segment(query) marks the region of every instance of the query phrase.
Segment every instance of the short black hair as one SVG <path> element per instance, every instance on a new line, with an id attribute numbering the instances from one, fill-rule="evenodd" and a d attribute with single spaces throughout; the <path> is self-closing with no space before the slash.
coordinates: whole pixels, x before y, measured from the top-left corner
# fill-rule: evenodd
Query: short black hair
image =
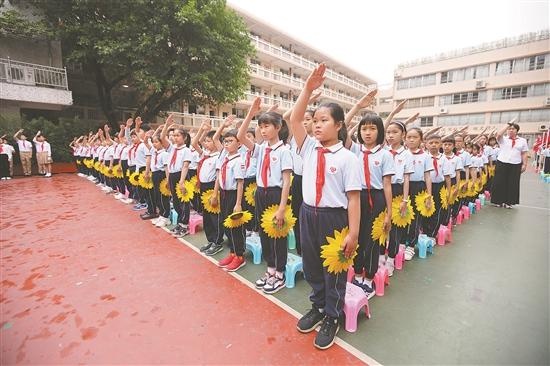
<path id="1" fill-rule="evenodd" d="M 426 137 L 426 141 L 428 141 L 436 139 L 440 140 L 441 138 L 442 137 L 438 134 L 431 134 Z"/>
<path id="2" fill-rule="evenodd" d="M 223 137 L 224 139 L 228 137 L 233 137 L 238 141 L 239 141 L 237 136 L 238 134 L 238 130 L 236 129 L 231 129 L 225 133 Z"/>
<path id="3" fill-rule="evenodd" d="M 450 137 L 448 137 L 442 140 L 444 141 L 441 142 L 446 143 L 452 143 L 454 146 L 455 142 L 454 138 Z"/>
<path id="4" fill-rule="evenodd" d="M 312 116 L 314 116 L 316 111 L 321 108 L 325 108 L 329 110 L 331 116 L 335 123 L 341 124 L 341 128 L 338 132 L 338 139 L 344 142 L 347 140 L 347 129 L 344 122 L 345 120 L 345 114 L 343 108 L 339 104 L 335 103 L 323 103 L 316 109 Z"/>
<path id="5" fill-rule="evenodd" d="M 359 123 L 357 136 L 358 140 L 361 144 L 364 144 L 360 131 L 362 126 L 367 125 L 372 125 L 376 126 L 377 130 L 377 134 L 376 145 L 383 144 L 385 138 L 384 125 L 382 120 L 380 116 L 374 113 L 368 113 L 363 117 Z"/>
<path id="6" fill-rule="evenodd" d="M 520 129 L 520 126 L 516 123 L 509 123 L 507 124 L 511 127 L 514 127 L 515 128 L 518 133 Z"/>

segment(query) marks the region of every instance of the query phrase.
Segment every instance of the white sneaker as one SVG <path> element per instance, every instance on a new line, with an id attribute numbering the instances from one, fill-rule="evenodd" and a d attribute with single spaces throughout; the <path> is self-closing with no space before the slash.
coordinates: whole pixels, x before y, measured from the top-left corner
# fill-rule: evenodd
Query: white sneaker
<path id="1" fill-rule="evenodd" d="M 10 180 L 13 178 L 11 177 L 6 177 L 6 180 Z"/>
<path id="2" fill-rule="evenodd" d="M 388 258 L 385 264 L 385 266 L 388 272 L 389 277 L 393 276 L 394 270 L 395 270 L 394 259 L 392 258 Z"/>
<path id="3" fill-rule="evenodd" d="M 126 197 L 123 194 L 119 192 L 115 194 L 114 197 L 115 199 L 119 200 Z"/>
<path id="4" fill-rule="evenodd" d="M 413 247 L 407 247 L 405 250 L 405 254 L 404 256 L 406 261 L 411 261 L 415 254 L 415 251 Z"/>
<path id="5" fill-rule="evenodd" d="M 77 173 L 77 176 L 82 177 L 84 177 L 84 174 L 80 173 Z"/>
<path id="6" fill-rule="evenodd" d="M 124 198 L 126 199 L 121 199 L 121 203 L 122 202 L 126 204 L 129 204 L 134 203 L 134 200 L 130 198 Z"/>
<path id="7" fill-rule="evenodd" d="M 95 180 L 95 177 L 93 175 L 89 175 L 88 177 L 87 175 L 87 179 L 91 181 Z"/>
<path id="8" fill-rule="evenodd" d="M 154 225 L 156 225 L 160 218 L 160 216 L 158 217 L 150 220 L 150 222 Z"/>
<path id="9" fill-rule="evenodd" d="M 160 215 L 159 219 L 155 225 L 156 227 L 160 228 L 168 226 L 171 222 L 169 218 L 165 218 L 161 216 Z"/>

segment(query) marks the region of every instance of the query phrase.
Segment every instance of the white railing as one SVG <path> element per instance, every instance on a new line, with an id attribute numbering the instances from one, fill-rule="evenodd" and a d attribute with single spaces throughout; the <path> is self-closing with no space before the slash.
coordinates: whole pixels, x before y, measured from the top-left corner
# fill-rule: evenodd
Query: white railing
<path id="1" fill-rule="evenodd" d="M 303 89 L 304 85 L 304 81 L 300 79 L 292 77 L 281 72 L 279 72 L 254 64 L 249 64 L 251 74 L 257 76 L 261 77 L 278 82 L 285 85 L 290 87 L 294 87 L 298 89 Z M 322 88 L 322 96 L 328 97 L 337 101 L 347 103 L 353 105 L 358 101 L 352 97 L 335 91 L 327 88 Z"/>
<path id="2" fill-rule="evenodd" d="M 317 65 L 316 63 L 306 59 L 292 52 L 286 50 L 281 47 L 276 46 L 256 36 L 250 35 L 250 38 L 257 49 L 277 57 L 283 60 L 292 62 L 308 70 L 314 69 Z M 332 80 L 337 81 L 347 86 L 355 88 L 355 89 L 365 93 L 368 91 L 368 86 L 360 83 L 341 74 L 327 68 L 325 75 Z"/>
<path id="3" fill-rule="evenodd" d="M 45 87 L 66 90 L 68 90 L 67 77 L 66 69 L 47 66 L 16 61 L 15 60 L 0 58 L 0 82 L 4 82 L 24 85 Z"/>
<path id="4" fill-rule="evenodd" d="M 185 113 L 168 111 L 167 114 L 168 115 L 172 114 L 176 123 L 191 127 L 200 127 L 202 122 L 205 120 L 210 120 L 213 127 L 218 127 L 224 120 L 224 118 L 206 115 L 203 114 Z"/>

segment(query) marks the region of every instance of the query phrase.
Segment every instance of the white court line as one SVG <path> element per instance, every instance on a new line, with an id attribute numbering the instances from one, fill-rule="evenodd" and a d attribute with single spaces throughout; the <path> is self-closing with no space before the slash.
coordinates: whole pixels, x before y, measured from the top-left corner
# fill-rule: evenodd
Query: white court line
<path id="1" fill-rule="evenodd" d="M 532 209 L 536 209 L 541 210 L 550 211 L 550 208 L 540 207 L 533 206 L 521 205 L 518 204 L 517 207 L 527 208 Z"/>
<path id="2" fill-rule="evenodd" d="M 269 296 L 257 290 L 254 285 L 236 272 L 225 272 L 227 273 L 248 287 L 252 289 L 258 294 L 262 296 L 278 306 L 293 316 L 297 319 L 301 318 L 303 315 L 280 300 L 273 296 Z M 340 338 L 336 337 L 335 343 L 362 361 L 369 365 L 383 365 Z M 201 255 L 201 257 L 205 258 L 217 266 L 217 261 L 212 257 L 203 255 L 198 248 L 189 242 L 182 238 L 176 238 L 192 250 Z M 170 232 L 170 230 L 164 227 L 164 231 Z"/>

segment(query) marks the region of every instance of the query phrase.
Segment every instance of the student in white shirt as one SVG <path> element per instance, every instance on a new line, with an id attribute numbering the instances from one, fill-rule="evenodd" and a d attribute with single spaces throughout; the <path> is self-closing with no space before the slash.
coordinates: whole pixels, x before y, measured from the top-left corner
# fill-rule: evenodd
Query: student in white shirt
<path id="1" fill-rule="evenodd" d="M 491 202 L 502 207 L 510 208 L 514 205 L 519 203 L 520 185 L 520 180 L 521 174 L 527 169 L 527 155 L 528 147 L 527 142 L 524 138 L 516 136 L 520 129 L 519 125 L 511 121 L 497 133 L 497 140 L 500 147 L 491 194 Z M 507 132 L 506 136 L 503 135 Z"/>
<path id="2" fill-rule="evenodd" d="M 21 129 L 15 133 L 14 137 L 17 142 L 20 157 L 24 175 L 27 176 L 31 176 L 32 172 L 32 143 L 28 141 L 26 136 L 23 133 L 24 129 Z"/>
<path id="3" fill-rule="evenodd" d="M 5 178 L 10 179 L 13 175 L 13 155 L 15 151 L 14 147 L 8 143 L 8 141 L 5 136 L 2 137 L 3 140 L 3 144 L 1 148 L 3 154 L 6 154 L 8 159 L 9 171 L 9 176 Z"/>
<path id="4" fill-rule="evenodd" d="M 13 152 L 12 151 L 13 147 L 7 144 L 7 141 L 2 136 L 0 139 L 0 176 L 2 180 L 11 179 L 10 167 L 9 162 Z"/>
<path id="5" fill-rule="evenodd" d="M 46 141 L 46 137 L 41 134 L 41 131 L 38 131 L 36 135 L 33 139 L 37 153 L 36 153 L 38 165 L 38 169 L 40 174 L 44 174 L 44 177 L 51 177 L 51 170 L 52 156 L 51 148 L 50 144 Z"/>
<path id="6" fill-rule="evenodd" d="M 542 167 L 544 174 L 550 174 L 550 147 L 543 145 L 540 150 L 541 159 L 543 160 Z"/>

